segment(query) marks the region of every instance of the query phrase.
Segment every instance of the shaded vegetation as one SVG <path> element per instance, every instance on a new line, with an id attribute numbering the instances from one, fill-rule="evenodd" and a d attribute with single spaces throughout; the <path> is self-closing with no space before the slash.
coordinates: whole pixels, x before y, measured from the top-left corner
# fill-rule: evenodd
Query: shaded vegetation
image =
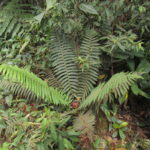
<path id="1" fill-rule="evenodd" d="M 0 4 L 0 106 L 0 150 L 82 150 L 150 150 L 150 134 L 149 130 L 150 116 L 150 57 L 150 0 L 48 0 L 2 0 Z"/>

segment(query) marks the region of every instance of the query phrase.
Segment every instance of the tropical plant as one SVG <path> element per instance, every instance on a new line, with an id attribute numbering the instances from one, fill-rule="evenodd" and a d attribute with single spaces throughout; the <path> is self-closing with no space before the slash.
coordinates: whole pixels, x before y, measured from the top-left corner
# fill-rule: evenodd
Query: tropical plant
<path id="1" fill-rule="evenodd" d="M 98 75 L 100 67 L 100 60 L 99 55 L 100 57 L 100 52 L 98 40 L 97 33 L 93 30 L 87 30 L 87 32 L 85 36 L 81 45 L 78 58 L 79 58 L 79 63 L 80 67 L 79 74 L 79 85 L 78 96 L 82 98 L 83 99 L 87 98 L 86 97 L 93 88 L 96 83 L 98 79 Z"/>
<path id="2" fill-rule="evenodd" d="M 134 81 L 138 79 L 142 79 L 142 77 L 137 73 L 126 73 L 122 72 L 114 75 L 112 77 L 109 81 L 105 83 L 101 83 L 94 89 L 93 90 L 89 96 L 84 100 L 79 109 L 84 108 L 88 106 L 92 106 L 90 105 L 96 103 L 97 106 L 103 103 L 103 101 L 112 101 L 114 97 L 115 99 L 120 98 L 125 95 L 128 91 L 130 86 L 134 83 Z"/>
<path id="3" fill-rule="evenodd" d="M 77 91 L 78 85 L 78 74 L 77 67 L 75 63 L 75 55 L 69 44 L 65 41 L 68 41 L 62 37 L 62 38 L 54 36 L 53 35 L 51 43 L 52 51 L 52 55 L 51 57 L 52 61 L 52 65 L 54 68 L 54 72 L 58 80 L 63 86 L 64 92 L 68 93 L 73 96 L 75 96 Z"/>
<path id="4" fill-rule="evenodd" d="M 112 136 L 119 138 L 120 137 L 127 142 L 125 138 L 126 131 L 122 124 L 125 120 L 119 119 L 122 111 L 130 108 L 131 102 L 139 104 L 136 99 L 140 99 L 141 103 L 145 103 L 149 105 L 146 100 L 150 98 L 150 68 L 150 42 L 149 38 L 150 28 L 150 13 L 149 8 L 150 4 L 149 0 L 77 0 L 1 0 L 0 5 L 0 60 L 1 64 L 9 64 L 9 65 L 0 65 L 0 84 L 1 88 L 0 93 L 0 108 L 4 109 L 0 113 L 5 124 L 1 123 L 3 128 L 0 137 L 0 144 L 2 149 L 57 149 L 61 150 L 68 149 L 116 149 L 122 146 L 117 145 Z M 83 128 L 87 129 L 82 131 L 78 142 L 75 137 L 76 142 L 72 141 L 72 136 L 68 136 L 68 127 L 72 129 L 72 118 L 68 123 L 61 127 L 62 122 L 56 123 L 53 128 L 53 118 L 51 113 L 46 114 L 45 105 L 55 114 L 56 112 L 56 119 L 60 114 L 57 112 L 63 112 L 61 108 L 66 111 L 61 119 L 66 118 L 65 114 L 75 115 L 79 112 L 74 128 Z M 17 102 L 13 99 L 18 99 L 18 95 L 29 100 L 28 104 L 12 105 Z M 71 106 L 74 110 L 70 112 L 68 107 L 55 106 L 47 105 L 47 103 L 68 105 L 71 101 Z M 32 111 L 31 100 L 36 105 L 35 112 L 29 113 Z M 2 136 L 10 129 L 12 124 L 13 130 L 6 136 Z M 107 130 L 104 134 L 100 134 L 99 130 L 103 130 Z M 107 131 L 109 138 L 103 137 Z M 87 136 L 89 129 L 91 129 L 90 135 Z M 92 134 L 93 140 L 88 139 Z M 91 113 L 85 113 L 90 109 Z M 9 114 L 3 117 L 5 112 Z M 50 137 L 52 133 L 55 137 Z M 37 140 L 42 140 L 42 144 Z M 76 148 L 77 143 L 80 147 Z M 21 117 L 20 112 L 24 114 Z M 10 65 L 18 65 L 15 67 Z M 112 129 L 108 131 L 108 127 Z M 131 86 L 131 91 L 128 90 Z M 141 111 L 137 110 L 138 114 Z M 17 120 L 21 121 L 18 124 Z M 98 140 L 95 141 L 96 136 Z M 121 105 L 125 102 L 124 106 Z M 38 125 L 33 124 L 36 122 Z M 47 143 L 46 138 L 49 140 Z"/>
<path id="5" fill-rule="evenodd" d="M 24 2 L 22 1 L 16 0 L 12 0 L 8 2 L 6 2 L 4 3 L 2 9 L 1 7 L 0 16 L 1 16 L 0 25 L 1 29 L 0 30 L 0 36 L 1 38 L 10 39 L 23 37 L 24 35 L 28 33 L 26 29 L 27 29 L 28 25 L 26 22 L 30 20 L 33 16 L 32 14 L 33 12 L 33 7 L 29 4 L 22 3 Z M 30 7 L 30 9 L 26 10 L 27 6 L 28 8 Z M 31 8 L 32 7 L 32 10 Z"/>
<path id="6" fill-rule="evenodd" d="M 2 75 L 5 78 L 2 80 L 7 80 L 7 82 L 3 82 L 4 87 L 7 87 L 13 91 L 18 94 L 24 95 L 27 97 L 32 97 L 36 96 L 40 98 L 49 103 L 58 104 L 62 104 L 66 105 L 69 103 L 68 99 L 69 98 L 62 93 L 63 92 L 58 91 L 52 87 L 48 87 L 47 83 L 43 81 L 35 75 L 32 73 L 26 70 L 18 68 L 17 66 L 4 65 L 0 65 L 0 71 Z M 10 83 L 10 84 L 8 83 L 9 81 Z M 34 95 L 32 93 L 33 91 Z M 21 87 L 23 88 L 20 88 Z"/>
<path id="7" fill-rule="evenodd" d="M 99 58 L 100 52 L 99 48 L 98 39 L 94 30 L 87 30 L 87 32 L 84 38 L 80 48 L 79 50 L 79 54 L 77 56 L 75 53 L 72 49 L 74 48 L 65 41 L 68 41 L 67 38 L 63 37 L 57 35 L 57 37 L 55 36 L 52 37 L 51 43 L 52 55 L 51 53 L 52 66 L 54 70 L 54 74 L 63 87 L 65 93 L 66 92 L 75 97 L 79 96 L 83 99 L 87 96 L 96 83 L 98 79 L 98 73 L 100 65 L 100 61 Z M 77 63 L 78 61 L 79 65 Z"/>
<path id="8" fill-rule="evenodd" d="M 6 111 L 7 110 L 0 109 L 1 118 L 0 121 L 0 138 L 4 140 L 5 142 L 2 147 L 2 148 L 17 149 L 15 150 L 26 149 L 30 150 L 33 149 L 37 149 L 41 150 L 48 149 L 46 150 L 53 149 L 58 149 L 63 150 L 66 148 L 73 150 L 74 148 L 73 143 L 78 141 L 78 140 L 77 136 L 80 134 L 73 130 L 73 128 L 68 126 L 68 122 L 70 118 L 69 116 L 65 115 L 62 114 L 55 111 L 49 110 L 49 108 L 45 108 L 41 110 L 37 111 L 36 109 L 34 110 L 30 105 L 25 103 L 25 101 L 24 100 L 24 104 L 18 102 Z M 68 128 L 67 131 L 64 127 Z M 17 104 L 17 107 L 14 106 Z M 64 129 L 61 128 L 63 127 Z"/>

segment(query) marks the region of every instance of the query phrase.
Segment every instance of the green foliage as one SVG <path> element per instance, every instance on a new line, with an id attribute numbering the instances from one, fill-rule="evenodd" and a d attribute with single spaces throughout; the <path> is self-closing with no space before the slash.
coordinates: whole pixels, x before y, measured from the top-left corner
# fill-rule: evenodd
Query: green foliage
<path id="1" fill-rule="evenodd" d="M 112 123 L 113 121 L 112 127 L 114 131 L 112 135 L 112 137 L 120 137 L 123 141 L 126 137 L 125 132 L 128 130 L 127 125 L 128 127 L 128 122 L 123 121 L 115 118 L 113 116 L 111 120 L 112 120 Z"/>
<path id="2" fill-rule="evenodd" d="M 17 83 L 15 83 L 5 80 L 0 80 L 0 88 L 4 90 L 4 89 L 9 91 L 13 93 L 15 95 L 19 96 L 23 98 L 26 98 L 28 100 L 40 100 L 40 98 L 35 95 L 37 94 L 35 94 L 28 89 L 29 88 L 24 88 L 21 84 Z M 8 95 L 6 98 L 6 103 L 8 103 L 7 100 Z"/>
<path id="3" fill-rule="evenodd" d="M 143 138 L 139 138 L 135 137 L 134 141 L 130 142 L 128 146 L 129 150 L 130 149 L 138 150 L 139 148 L 140 146 L 140 148 L 149 150 L 150 148 L 150 143 L 149 139 Z"/>
<path id="4" fill-rule="evenodd" d="M 0 71 L 4 77 L 4 79 L 8 80 L 10 82 L 14 82 L 21 83 L 19 84 L 13 84 L 13 86 L 12 87 L 12 83 L 9 88 L 14 88 L 13 91 L 19 93 L 28 94 L 25 96 L 29 96 L 30 92 L 30 91 L 34 93 L 37 97 L 44 99 L 44 101 L 51 103 L 58 104 L 62 104 L 66 105 L 68 103 L 67 101 L 67 97 L 62 93 L 58 91 L 52 87 L 48 87 L 47 83 L 43 81 L 35 75 L 34 74 L 27 71 L 28 70 L 21 69 L 15 66 L 3 65 L 0 66 Z M 24 87 L 23 88 L 22 91 L 19 91 L 20 84 Z M 6 86 L 8 85 L 6 84 L 5 84 Z"/>
<path id="5" fill-rule="evenodd" d="M 126 94 L 128 91 L 130 86 L 138 79 L 142 79 L 142 77 L 136 73 L 126 73 L 122 72 L 114 75 L 112 77 L 109 81 L 105 83 L 101 83 L 94 89 L 93 90 L 89 96 L 83 102 L 80 107 L 80 109 L 91 105 L 92 104 L 97 103 L 101 104 L 104 101 L 111 101 L 113 99 L 113 95 L 115 99 L 119 98 Z"/>
<path id="6" fill-rule="evenodd" d="M 71 95 L 76 97 L 77 95 L 83 99 L 88 95 L 90 91 L 93 87 L 98 79 L 98 75 L 100 64 L 99 56 L 100 54 L 98 39 L 96 36 L 96 32 L 93 30 L 87 30 L 87 32 L 84 38 L 80 48 L 79 50 L 79 54 L 78 58 L 79 68 L 77 66 L 76 60 L 76 56 L 72 49 L 73 49 L 73 45 L 71 48 L 71 44 L 69 45 L 66 41 L 68 40 L 63 37 L 59 36 L 53 36 L 51 42 L 52 55 L 51 58 L 52 62 L 52 66 L 54 69 L 54 73 L 56 77 L 63 87 L 64 91 L 65 92 L 70 94 Z"/>
<path id="7" fill-rule="evenodd" d="M 54 72 L 57 78 L 60 82 L 63 87 L 64 91 L 65 92 L 73 96 L 76 96 L 78 85 L 78 72 L 77 67 L 75 63 L 75 54 L 74 54 L 72 49 L 68 42 L 66 42 L 66 39 L 57 36 L 53 36 L 51 42 L 52 54 L 51 58 L 52 62 L 52 66 L 54 67 Z"/>
<path id="8" fill-rule="evenodd" d="M 80 68 L 79 77 L 79 87 L 78 94 L 83 100 L 87 96 L 96 83 L 98 79 L 98 74 L 100 66 L 100 60 L 99 55 L 100 57 L 100 51 L 98 42 L 98 38 L 93 30 L 88 30 L 85 37 L 84 38 L 80 48 L 79 57 L 78 56 Z"/>
<path id="9" fill-rule="evenodd" d="M 11 38 L 22 36 L 26 33 L 25 31 L 25 27 L 28 25 L 22 22 L 28 19 L 28 20 L 32 17 L 31 12 L 23 8 L 26 8 L 30 6 L 31 5 L 20 3 L 19 4 L 19 0 L 13 0 L 9 2 L 7 2 L 7 4 L 3 6 L 0 12 L 0 18 L 1 16 L 0 25 L 1 29 L 0 30 L 0 37 L 5 37 L 6 39 Z"/>
<path id="10" fill-rule="evenodd" d="M 110 55 L 115 58 L 117 58 L 121 60 L 123 59 L 132 58 L 135 56 L 140 56 L 140 52 L 142 56 L 144 49 L 142 45 L 144 43 L 140 41 L 134 41 L 137 40 L 137 35 L 133 33 L 130 31 L 127 32 L 125 31 L 120 32 L 118 31 L 117 35 L 112 35 L 101 38 L 104 40 L 108 40 L 107 41 L 104 46 L 100 47 L 103 48 L 101 49 L 105 51 Z"/>
<path id="11" fill-rule="evenodd" d="M 0 4 L 0 60 L 1 64 L 9 64 L 19 66 L 25 70 L 15 67 L 0 65 L 0 71 L 3 75 L 0 85 L 4 89 L 9 89 L 12 93 L 10 93 L 4 90 L 0 90 L 0 95 L 1 107 L 12 107 L 13 99 L 12 94 L 19 95 L 29 100 L 44 100 L 43 105 L 48 102 L 54 104 L 63 104 L 67 105 L 69 103 L 68 98 L 65 94 L 70 95 L 72 101 L 82 100 L 77 103 L 81 103 L 80 110 L 90 106 L 93 111 L 101 109 L 105 114 L 110 124 L 116 124 L 120 127 L 120 123 L 111 120 L 113 115 L 118 113 L 117 106 L 118 110 L 124 102 L 131 97 L 133 100 L 142 96 L 148 100 L 150 93 L 150 42 L 149 38 L 150 28 L 150 21 L 149 0 L 93 0 L 14 0 L 3 0 Z M 72 144 L 70 135 L 68 139 L 68 126 L 62 126 L 58 123 L 49 122 L 54 119 L 51 118 L 39 109 L 34 115 L 41 120 L 35 126 L 36 119 L 30 118 L 30 114 L 19 116 L 21 114 L 16 114 L 17 105 L 12 109 L 9 108 L 4 111 L 11 113 L 2 118 L 8 128 L 12 125 L 12 132 L 7 136 L 6 141 L 2 141 L 1 147 L 5 149 L 9 148 L 14 149 L 57 149 L 61 150 L 68 149 L 75 149 L 76 142 Z M 99 118 L 95 118 L 89 114 L 80 114 L 77 119 L 81 124 L 75 123 L 79 126 L 84 126 L 80 118 L 80 116 L 87 119 L 85 120 L 94 132 L 93 125 Z M 124 137 L 125 132 L 123 128 L 115 128 L 114 131 L 117 137 Z M 31 73 L 26 71 L 25 68 L 33 72 L 45 81 L 43 81 Z M 137 79 L 141 79 L 139 72 L 142 73 L 143 80 L 138 82 Z M 58 105 L 55 109 L 60 112 L 62 111 Z M 101 145 L 103 148 L 103 140 L 96 145 Z M 18 147 L 16 146 L 21 143 L 25 144 Z M 131 85 L 131 92 L 128 91 Z M 10 139 L 7 145 L 7 138 Z M 81 144 L 85 143 L 80 139 Z M 36 142 L 41 139 L 43 142 Z M 68 123 L 72 125 L 72 120 Z M 46 142 L 46 137 L 50 141 Z M 125 72 L 134 72 L 132 73 L 123 73 Z M 62 107 L 67 111 L 69 109 Z M 60 115 L 58 112 L 56 118 Z M 20 121 L 18 125 L 17 119 Z M 9 121 L 4 118 L 9 118 Z M 4 134 L 5 128 L 2 132 Z M 85 149 L 80 147 L 79 149 Z"/>
<path id="12" fill-rule="evenodd" d="M 48 84 L 50 86 L 57 88 L 62 89 L 62 86 L 55 76 L 54 73 L 54 71 L 52 70 L 39 68 L 38 69 L 36 72 L 38 71 L 38 75 L 41 79 L 45 80 Z"/>
<path id="13" fill-rule="evenodd" d="M 2 147 L 0 147 L 0 150 L 9 150 L 8 147 L 9 147 L 9 143 L 6 142 L 2 144 Z"/>
<path id="14" fill-rule="evenodd" d="M 81 10 L 87 13 L 93 14 L 94 15 L 98 15 L 98 13 L 95 8 L 91 5 L 85 4 L 86 3 L 81 3 L 79 7 Z"/>
<path id="15" fill-rule="evenodd" d="M 29 150 L 34 149 L 44 150 L 55 149 L 63 150 L 66 148 L 73 150 L 74 148 L 73 143 L 77 141 L 78 141 L 78 133 L 76 132 L 70 127 L 67 124 L 70 118 L 69 116 L 64 115 L 52 110 L 50 112 L 49 108 L 45 108 L 41 110 L 37 111 L 38 110 L 33 110 L 33 107 L 25 103 L 17 103 L 15 104 L 19 107 L 14 107 L 15 105 L 10 108 L 6 111 L 7 110 L 0 110 L 1 115 L 0 122 L 0 138 L 4 138 L 8 140 L 4 141 L 9 143 L 7 144 L 3 143 L 3 148 L 16 149 L 16 150 L 27 149 Z M 63 127 L 64 129 L 61 128 Z"/>

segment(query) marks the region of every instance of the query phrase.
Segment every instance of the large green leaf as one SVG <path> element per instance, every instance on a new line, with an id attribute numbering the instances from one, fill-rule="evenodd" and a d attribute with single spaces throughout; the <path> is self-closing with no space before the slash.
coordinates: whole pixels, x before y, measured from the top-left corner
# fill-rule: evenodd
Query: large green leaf
<path id="1" fill-rule="evenodd" d="M 47 11 L 52 8 L 53 8 L 56 2 L 56 0 L 46 0 L 46 9 Z"/>
<path id="2" fill-rule="evenodd" d="M 142 59 L 136 70 L 136 71 L 141 72 L 146 72 L 146 73 L 150 72 L 150 62 L 148 60 L 144 59 Z"/>
<path id="3" fill-rule="evenodd" d="M 39 23 L 41 22 L 45 14 L 45 12 L 43 12 L 38 15 L 34 17 Z"/>
<path id="4" fill-rule="evenodd" d="M 138 95 L 140 95 L 148 99 L 150 99 L 150 95 L 149 95 L 143 91 L 143 90 L 139 88 L 137 84 L 136 83 L 131 86 L 131 91 L 132 89 L 133 94 Z"/>
<path id="5" fill-rule="evenodd" d="M 83 3 L 81 3 L 79 7 L 81 10 L 87 13 L 94 14 L 94 15 L 98 15 L 98 13 L 96 9 L 91 5 Z"/>

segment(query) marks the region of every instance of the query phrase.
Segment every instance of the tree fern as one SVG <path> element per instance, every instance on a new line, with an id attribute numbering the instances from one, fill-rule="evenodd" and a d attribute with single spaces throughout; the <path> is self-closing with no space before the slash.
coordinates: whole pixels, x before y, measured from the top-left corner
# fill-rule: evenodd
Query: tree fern
<path id="1" fill-rule="evenodd" d="M 41 98 L 47 102 L 55 104 L 62 104 L 67 105 L 68 103 L 67 98 L 68 100 L 68 97 L 64 95 L 64 94 L 57 90 L 52 87 L 48 87 L 47 83 L 42 80 L 32 73 L 27 71 L 28 70 L 21 69 L 16 66 L 4 65 L 0 65 L 0 71 L 2 74 L 5 80 L 7 80 L 11 82 L 15 82 L 20 83 L 23 87 L 28 89 L 32 92 L 38 97 Z M 18 88 L 18 86 L 14 86 L 13 88 Z"/>
<path id="2" fill-rule="evenodd" d="M 109 81 L 105 83 L 101 83 L 94 89 L 93 90 L 89 96 L 84 100 L 80 107 L 80 108 L 84 108 L 91 105 L 92 104 L 97 103 L 101 103 L 104 99 L 105 101 L 110 99 L 111 101 L 113 94 L 115 98 L 118 98 L 122 96 L 128 91 L 130 86 L 134 83 L 135 80 L 143 78 L 141 76 L 136 73 L 126 73 L 122 72 L 114 75 L 112 77 Z"/>
<path id="3" fill-rule="evenodd" d="M 79 91 L 78 89 L 79 94 L 78 95 L 84 99 L 89 93 L 95 84 L 98 78 L 98 74 L 100 65 L 99 54 L 100 56 L 100 51 L 98 41 L 98 39 L 95 32 L 93 30 L 89 30 L 91 31 L 88 31 L 82 43 L 80 50 L 80 57 L 86 61 L 88 63 L 89 67 L 83 71 L 80 70 L 79 81 Z"/>
<path id="4" fill-rule="evenodd" d="M 77 67 L 75 61 L 75 55 L 73 52 L 73 51 L 70 46 L 66 41 L 68 40 L 63 37 L 55 36 L 53 36 L 51 40 L 52 55 L 51 59 L 52 61 L 52 65 L 54 69 L 54 72 L 58 80 L 61 84 L 63 86 L 64 92 L 68 93 L 73 96 L 75 96 L 77 91 L 78 85 L 78 72 Z"/>

